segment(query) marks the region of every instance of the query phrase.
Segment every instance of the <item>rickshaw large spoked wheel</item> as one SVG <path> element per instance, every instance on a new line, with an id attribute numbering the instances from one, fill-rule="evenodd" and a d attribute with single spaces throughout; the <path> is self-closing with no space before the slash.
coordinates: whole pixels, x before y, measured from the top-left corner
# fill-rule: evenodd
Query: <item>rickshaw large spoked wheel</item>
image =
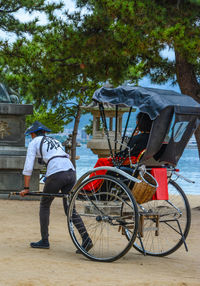
<path id="1" fill-rule="evenodd" d="M 187 246 L 185 240 L 189 232 L 191 221 L 191 213 L 189 203 L 187 198 L 185 194 L 181 188 L 177 183 L 172 180 L 170 180 L 168 185 L 169 199 L 165 201 L 166 200 L 153 200 L 141 205 L 139 211 L 140 215 L 139 222 L 139 230 L 137 238 L 133 246 L 140 252 L 153 256 L 160 256 L 160 257 L 168 255 L 176 251 L 180 246 L 184 244 L 187 251 Z M 126 230 L 127 238 L 131 234 Z"/>
<path id="2" fill-rule="evenodd" d="M 90 178 L 84 181 L 76 190 L 70 203 L 68 215 L 68 225 L 70 234 L 73 242 L 82 254 L 91 260 L 103 262 L 111 262 L 117 260 L 127 253 L 135 241 L 138 229 L 138 212 L 137 205 L 127 186 L 114 177 L 107 175 L 98 175 Z M 82 246 L 82 237 L 87 230 L 90 239 L 89 250 L 86 243 Z M 125 229 L 131 229 L 129 240 L 127 240 L 126 235 L 121 235 L 121 233 L 125 234 Z"/>

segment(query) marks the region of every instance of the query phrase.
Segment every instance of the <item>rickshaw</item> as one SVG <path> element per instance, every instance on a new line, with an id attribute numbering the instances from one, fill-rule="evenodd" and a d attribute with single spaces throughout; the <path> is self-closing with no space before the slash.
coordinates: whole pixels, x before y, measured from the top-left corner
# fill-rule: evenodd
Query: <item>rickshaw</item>
<path id="1" fill-rule="evenodd" d="M 132 247 L 144 255 L 159 256 L 165 256 L 174 252 L 183 245 L 188 252 L 186 241 L 189 232 L 191 221 L 191 212 L 188 200 L 184 192 L 175 180 L 181 177 L 189 182 L 193 182 L 180 175 L 176 167 L 179 160 L 188 142 L 200 123 L 200 105 L 190 97 L 170 90 L 139 87 L 129 85 L 114 88 L 107 88 L 103 87 L 95 91 L 92 99 L 99 107 L 104 130 L 107 137 L 112 166 L 104 166 L 91 169 L 79 178 L 69 195 L 58 194 L 54 196 L 65 197 L 69 202 L 68 219 L 68 228 L 73 243 L 82 254 L 93 261 L 112 262 L 124 256 Z M 147 145 L 137 158 L 132 159 L 129 151 L 126 157 L 117 156 L 118 152 L 127 147 L 127 141 L 131 139 L 126 136 L 128 124 L 133 108 L 148 114 L 153 121 Z M 115 107 L 115 136 L 113 143 L 110 138 L 104 108 L 107 103 Z M 129 108 L 127 120 L 120 142 L 118 138 L 118 110 L 124 106 Z M 91 240 L 89 245 L 82 245 L 82 240 L 77 228 L 77 223 L 73 212 L 79 215 L 86 228 Z M 36 195 L 49 195 L 37 193 Z"/>

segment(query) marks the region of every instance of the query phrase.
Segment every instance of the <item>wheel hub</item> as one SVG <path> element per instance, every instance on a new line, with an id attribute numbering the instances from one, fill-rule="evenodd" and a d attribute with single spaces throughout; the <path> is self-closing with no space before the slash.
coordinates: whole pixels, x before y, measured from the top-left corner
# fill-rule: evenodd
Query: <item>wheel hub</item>
<path id="1" fill-rule="evenodd" d="M 99 222 L 103 221 L 104 222 L 109 222 L 110 223 L 112 221 L 110 217 L 108 216 L 103 216 L 99 215 L 96 217 L 96 221 Z"/>

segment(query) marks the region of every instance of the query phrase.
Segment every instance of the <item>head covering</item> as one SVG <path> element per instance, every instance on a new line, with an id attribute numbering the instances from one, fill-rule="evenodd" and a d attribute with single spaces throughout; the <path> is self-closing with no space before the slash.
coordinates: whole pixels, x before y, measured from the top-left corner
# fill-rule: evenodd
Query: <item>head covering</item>
<path id="1" fill-rule="evenodd" d="M 50 132 L 52 131 L 40 122 L 39 121 L 35 121 L 30 127 L 29 126 L 25 132 L 25 135 L 29 135 L 29 134 L 38 132 L 39 131 Z"/>

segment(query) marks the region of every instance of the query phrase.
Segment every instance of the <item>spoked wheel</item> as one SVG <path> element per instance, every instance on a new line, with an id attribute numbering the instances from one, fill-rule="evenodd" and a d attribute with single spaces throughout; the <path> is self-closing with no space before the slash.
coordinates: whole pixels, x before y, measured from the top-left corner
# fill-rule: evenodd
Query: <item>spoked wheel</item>
<path id="1" fill-rule="evenodd" d="M 139 212 L 140 216 L 139 221 L 139 229 L 137 237 L 135 241 L 134 246 L 138 251 L 152 256 L 165 256 L 170 254 L 174 252 L 184 243 L 187 251 L 187 247 L 185 241 L 189 231 L 191 222 L 191 213 L 189 203 L 186 196 L 180 186 L 171 179 L 168 185 L 169 197 L 168 201 L 158 200 L 153 200 L 149 202 L 143 204 L 139 206 Z M 129 240 L 130 231 L 126 230 L 126 235 Z"/>
<path id="2" fill-rule="evenodd" d="M 117 260 L 127 253 L 133 244 L 137 234 L 138 228 L 138 214 L 137 205 L 126 185 L 125 185 L 114 177 L 106 175 L 90 177 L 80 185 L 75 192 L 70 203 L 68 215 L 68 225 L 70 234 L 73 242 L 80 252 L 88 258 L 92 260 L 106 262 L 111 262 Z M 132 229 L 128 241 L 125 235 L 125 229 Z M 82 237 L 86 237 L 83 240 Z"/>

